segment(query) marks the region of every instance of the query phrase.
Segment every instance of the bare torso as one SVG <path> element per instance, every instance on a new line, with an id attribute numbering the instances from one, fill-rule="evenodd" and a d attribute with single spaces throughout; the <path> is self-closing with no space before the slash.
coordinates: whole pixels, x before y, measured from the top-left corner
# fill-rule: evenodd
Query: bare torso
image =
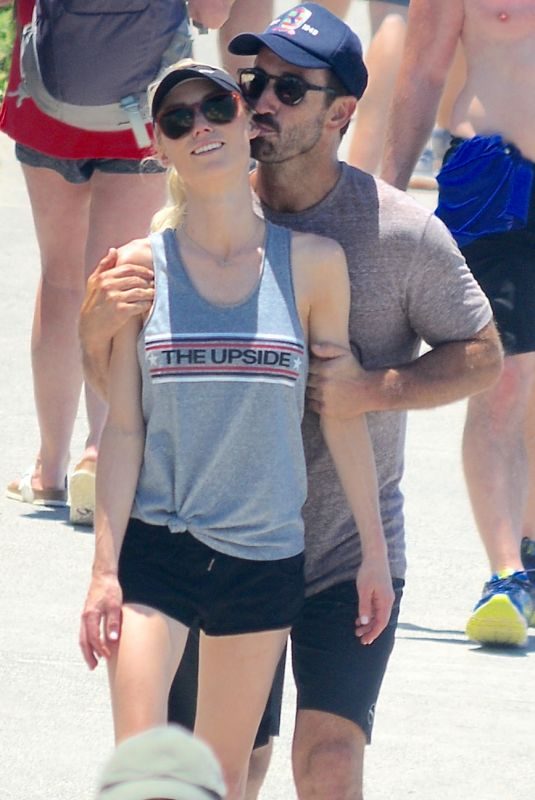
<path id="1" fill-rule="evenodd" d="M 461 36 L 467 59 L 467 82 L 455 104 L 452 114 L 452 133 L 468 138 L 478 134 L 482 135 L 501 134 L 504 139 L 515 144 L 527 158 L 535 161 L 535 0 L 464 0 L 465 17 Z"/>

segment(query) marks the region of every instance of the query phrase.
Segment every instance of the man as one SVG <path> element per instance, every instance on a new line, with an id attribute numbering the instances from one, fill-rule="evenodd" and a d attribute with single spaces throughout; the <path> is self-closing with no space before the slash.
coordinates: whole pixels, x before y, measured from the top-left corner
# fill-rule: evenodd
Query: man
<path id="1" fill-rule="evenodd" d="M 298 692 L 293 758 L 299 798 L 361 799 L 364 746 L 370 740 L 376 700 L 393 643 L 405 570 L 402 498 L 399 487 L 402 472 L 405 408 L 428 408 L 481 390 L 497 377 L 501 366 L 501 352 L 487 303 L 442 224 L 406 196 L 337 160 L 338 145 L 367 83 L 359 38 L 340 20 L 315 3 L 305 3 L 280 16 L 260 35 L 242 34 L 229 45 L 234 54 L 256 55 L 255 70 L 242 73 L 241 80 L 259 131 L 251 152 L 260 164 L 251 181 L 267 218 L 300 231 L 313 231 L 339 240 L 346 253 L 352 286 L 351 342 L 362 364 L 326 345 L 317 350 L 322 359 L 311 368 L 311 408 L 303 423 L 310 496 L 305 506 L 307 594 L 304 613 L 292 634 L 292 657 Z M 371 412 L 368 418 L 376 456 L 382 513 L 396 598 L 389 626 L 368 646 L 355 635 L 355 619 L 373 615 L 374 608 L 359 607 L 357 595 L 360 543 L 333 466 L 321 437 L 316 410 L 321 406 L 332 414 L 349 415 Z M 111 336 L 126 317 L 151 307 L 152 290 L 146 286 L 147 272 L 136 267 L 107 270 L 104 262 L 91 279 L 81 326 L 86 362 L 95 381 L 105 388 Z M 422 337 L 433 347 L 422 357 L 417 356 Z"/>
<path id="2" fill-rule="evenodd" d="M 451 0 L 447 3 L 413 0 L 410 11 L 407 43 L 392 110 L 389 135 L 384 159 L 383 178 L 404 189 L 420 147 L 431 129 L 441 89 L 458 41 L 463 41 L 467 67 L 466 83 L 453 108 L 451 129 L 454 137 L 439 177 L 439 206 L 437 211 L 453 233 L 474 274 L 490 300 L 506 353 L 505 366 L 500 382 L 469 400 L 463 443 L 465 474 L 476 523 L 489 559 L 492 576 L 467 623 L 467 636 L 484 644 L 524 645 L 529 623 L 535 623 L 535 594 L 525 569 L 535 567 L 535 543 L 527 537 L 535 535 L 535 483 L 528 480 L 527 447 L 532 470 L 535 457 L 534 421 L 535 339 L 535 193 L 533 187 L 535 152 L 535 0 L 501 6 L 492 0 Z"/>

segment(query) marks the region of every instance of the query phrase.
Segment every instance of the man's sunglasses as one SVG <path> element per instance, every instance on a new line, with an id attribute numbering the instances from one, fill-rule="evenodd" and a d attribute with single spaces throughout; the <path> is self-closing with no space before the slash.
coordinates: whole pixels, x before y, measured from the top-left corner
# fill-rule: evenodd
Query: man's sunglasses
<path id="1" fill-rule="evenodd" d="M 259 99 L 271 80 L 273 83 L 273 90 L 279 101 L 285 105 L 291 106 L 296 105 L 302 101 L 308 91 L 320 91 L 336 95 L 337 91 L 329 87 L 312 84 L 297 75 L 292 74 L 272 75 L 257 67 L 243 68 L 238 71 L 240 88 L 247 102 L 253 106 Z"/>
<path id="2" fill-rule="evenodd" d="M 226 124 L 231 122 L 236 118 L 238 111 L 238 93 L 225 92 L 206 97 L 198 103 L 187 105 L 176 106 L 157 117 L 156 121 L 162 132 L 167 138 L 175 140 L 191 132 L 194 126 L 196 113 L 200 112 L 208 122 L 216 124 Z"/>

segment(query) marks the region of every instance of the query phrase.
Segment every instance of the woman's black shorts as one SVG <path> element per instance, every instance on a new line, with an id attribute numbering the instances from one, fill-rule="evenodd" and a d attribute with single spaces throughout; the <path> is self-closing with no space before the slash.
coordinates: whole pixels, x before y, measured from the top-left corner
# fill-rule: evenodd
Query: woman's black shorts
<path id="1" fill-rule="evenodd" d="M 199 628 L 209 635 L 233 635 L 291 627 L 301 610 L 304 596 L 303 554 L 284 559 L 259 561 L 233 557 L 212 549 L 199 541 L 188 532 L 171 533 L 167 527 L 150 525 L 132 518 L 128 525 L 119 560 L 119 579 L 123 593 L 123 602 L 142 604 L 158 610 L 189 627 Z"/>

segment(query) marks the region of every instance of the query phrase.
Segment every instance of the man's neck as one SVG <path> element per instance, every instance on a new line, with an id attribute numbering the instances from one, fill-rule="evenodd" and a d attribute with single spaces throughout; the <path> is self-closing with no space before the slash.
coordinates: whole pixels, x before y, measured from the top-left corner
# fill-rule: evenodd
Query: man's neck
<path id="1" fill-rule="evenodd" d="M 341 174 L 341 163 L 336 158 L 327 163 L 313 169 L 303 169 L 303 165 L 289 161 L 283 163 L 269 164 L 259 163 L 252 179 L 253 188 L 261 201 L 274 211 L 292 213 L 303 211 L 319 203 L 334 188 Z"/>

